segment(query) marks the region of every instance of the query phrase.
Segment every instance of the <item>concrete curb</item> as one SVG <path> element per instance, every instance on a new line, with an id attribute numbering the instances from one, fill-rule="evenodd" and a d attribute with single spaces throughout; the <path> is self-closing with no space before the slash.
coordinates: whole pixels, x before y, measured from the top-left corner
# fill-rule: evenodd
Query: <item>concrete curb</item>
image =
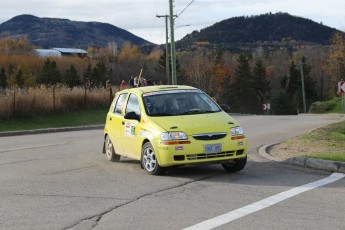
<path id="1" fill-rule="evenodd" d="M 102 125 L 94 125 L 82 126 L 70 127 L 54 128 L 40 129 L 28 130 L 14 131 L 10 131 L 0 132 L 0 137 L 13 136 L 23 135 L 36 134 L 52 133 L 59 132 L 75 131 L 86 130 L 104 129 L 104 124 L 100 124 Z"/>
<path id="2" fill-rule="evenodd" d="M 293 157 L 286 160 L 281 159 L 268 154 L 266 150 L 270 147 L 279 143 L 275 143 L 273 144 L 269 144 L 261 146 L 258 151 L 261 156 L 265 158 L 273 161 L 286 163 L 293 164 L 306 167 L 315 169 L 328 171 L 332 172 L 345 173 L 345 162 L 339 162 L 327 160 L 313 158 L 299 157 Z"/>

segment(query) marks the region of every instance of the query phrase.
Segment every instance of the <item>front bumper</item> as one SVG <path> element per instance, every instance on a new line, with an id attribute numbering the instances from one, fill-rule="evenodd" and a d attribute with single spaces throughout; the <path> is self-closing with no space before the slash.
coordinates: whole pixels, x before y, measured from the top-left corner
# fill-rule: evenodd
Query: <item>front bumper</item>
<path id="1" fill-rule="evenodd" d="M 241 140 L 229 141 L 215 141 L 211 142 L 199 141 L 191 141 L 190 144 L 163 145 L 158 143 L 155 149 L 156 155 L 158 159 L 159 164 L 163 167 L 167 167 L 177 165 L 184 165 L 205 164 L 220 163 L 245 158 L 247 154 L 247 139 L 239 139 Z M 204 153 L 204 144 L 222 144 L 222 151 L 217 153 Z"/>

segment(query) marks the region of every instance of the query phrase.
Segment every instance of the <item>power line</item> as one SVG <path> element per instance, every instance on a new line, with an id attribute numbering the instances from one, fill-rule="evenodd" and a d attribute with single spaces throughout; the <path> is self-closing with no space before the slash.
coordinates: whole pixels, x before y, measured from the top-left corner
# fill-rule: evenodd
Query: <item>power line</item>
<path id="1" fill-rule="evenodd" d="M 193 0 L 180 12 L 177 16 L 177 17 L 181 15 L 194 1 L 195 0 Z"/>

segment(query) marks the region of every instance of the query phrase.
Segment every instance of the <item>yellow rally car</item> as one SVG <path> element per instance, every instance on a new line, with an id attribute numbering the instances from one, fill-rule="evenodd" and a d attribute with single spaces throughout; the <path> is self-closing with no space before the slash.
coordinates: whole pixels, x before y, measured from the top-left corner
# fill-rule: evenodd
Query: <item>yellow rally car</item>
<path id="1" fill-rule="evenodd" d="M 129 89 L 116 93 L 107 115 L 104 131 L 104 138 L 103 151 L 109 161 L 120 161 L 120 155 L 139 160 L 142 166 L 148 173 L 155 175 L 164 173 L 166 168 L 172 166 L 182 166 L 206 163 L 220 163 L 227 172 L 236 172 L 241 170 L 245 167 L 247 160 L 247 141 L 242 129 L 236 120 L 229 115 L 206 94 L 201 90 L 188 86 L 149 86 Z"/>

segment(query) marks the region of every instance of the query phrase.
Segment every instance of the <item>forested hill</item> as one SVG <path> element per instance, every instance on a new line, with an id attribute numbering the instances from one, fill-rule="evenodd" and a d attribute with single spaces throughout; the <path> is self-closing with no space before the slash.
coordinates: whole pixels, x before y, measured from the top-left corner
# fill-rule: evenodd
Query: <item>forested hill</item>
<path id="1" fill-rule="evenodd" d="M 180 45 L 196 42 L 208 42 L 211 44 L 258 44 L 276 43 L 297 42 L 324 44 L 329 44 L 330 38 L 337 30 L 311 20 L 300 17 L 290 15 L 286 13 L 279 13 L 273 14 L 269 13 L 264 15 L 245 17 L 236 17 L 225 20 L 203 29 L 189 34 L 180 40 Z"/>
<path id="2" fill-rule="evenodd" d="M 129 41 L 133 44 L 140 45 L 149 43 L 149 42 L 127 31 L 107 23 L 91 22 L 84 22 L 72 21 L 67 19 L 49 18 L 41 18 L 30 15 L 19 15 L 1 24 L 0 25 L 0 38 L 11 36 L 26 36 L 32 44 L 43 48 L 60 47 L 86 48 L 90 46 L 106 47 L 109 42 L 116 42 L 119 46 L 123 44 L 123 42 Z"/>

